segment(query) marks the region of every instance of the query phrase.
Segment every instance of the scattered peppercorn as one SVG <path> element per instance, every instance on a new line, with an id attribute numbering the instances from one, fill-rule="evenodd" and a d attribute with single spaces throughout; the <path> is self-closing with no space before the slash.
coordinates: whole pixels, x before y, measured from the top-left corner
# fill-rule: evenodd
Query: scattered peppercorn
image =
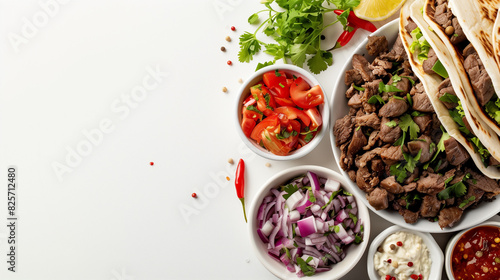
<path id="1" fill-rule="evenodd" d="M 418 275 L 414 274 L 412 274 L 411 273 L 410 278 L 417 280 L 418 279 Z"/>
<path id="2" fill-rule="evenodd" d="M 412 267 L 413 265 L 413 263 L 411 262 L 409 262 L 407 263 L 408 267 Z"/>
<path id="3" fill-rule="evenodd" d="M 320 38 L 321 40 L 325 40 L 326 37 L 323 35 L 321 35 Z"/>
<path id="4" fill-rule="evenodd" d="M 226 176 L 226 180 L 229 181 L 230 181 L 230 177 Z"/>
<path id="5" fill-rule="evenodd" d="M 225 39 L 227 42 L 231 42 L 231 37 L 230 36 L 226 36 Z"/>
<path id="6" fill-rule="evenodd" d="M 385 278 L 385 280 L 390 280 L 391 278 L 391 276 L 390 275 L 386 275 Z"/>
<path id="7" fill-rule="evenodd" d="M 191 197 L 192 196 L 194 198 L 198 197 L 197 196 L 197 194 L 196 193 L 192 193 Z"/>
<path id="8" fill-rule="evenodd" d="M 238 80 L 238 84 L 239 82 L 240 84 L 244 82 L 243 81 L 240 77 Z"/>
<path id="9" fill-rule="evenodd" d="M 223 87 L 222 90 L 223 92 L 227 92 L 227 88 L 225 87 Z"/>
<path id="10" fill-rule="evenodd" d="M 390 263 L 392 262 L 392 259 L 388 259 L 387 262 Z"/>
<path id="11" fill-rule="evenodd" d="M 220 50 L 223 52 L 227 51 L 225 50 L 227 49 L 223 46 L 221 46 Z"/>
<path id="12" fill-rule="evenodd" d="M 393 244 L 390 244 L 390 248 L 391 250 L 395 250 L 396 248 L 397 247 Z"/>
<path id="13" fill-rule="evenodd" d="M 396 243 L 398 247 L 399 245 L 400 247 L 404 245 L 403 244 L 401 241 L 399 241 Z"/>
<path id="14" fill-rule="evenodd" d="M 265 166 L 267 167 L 271 167 L 271 164 L 270 163 L 266 163 Z"/>
<path id="15" fill-rule="evenodd" d="M 153 166 L 154 164 L 154 162 L 150 162 L 150 165 Z"/>
<path id="16" fill-rule="evenodd" d="M 234 164 L 234 160 L 231 158 L 229 158 L 228 161 L 229 164 Z"/>
<path id="17" fill-rule="evenodd" d="M 228 65 L 232 65 L 232 61 L 230 60 L 228 60 L 227 63 Z"/>
<path id="18" fill-rule="evenodd" d="M 379 246 L 377 249 L 377 251 L 381 253 L 385 251 L 384 250 L 382 246 Z"/>
<path id="19" fill-rule="evenodd" d="M 236 30 L 235 26 L 231 26 L 231 30 L 234 31 Z"/>

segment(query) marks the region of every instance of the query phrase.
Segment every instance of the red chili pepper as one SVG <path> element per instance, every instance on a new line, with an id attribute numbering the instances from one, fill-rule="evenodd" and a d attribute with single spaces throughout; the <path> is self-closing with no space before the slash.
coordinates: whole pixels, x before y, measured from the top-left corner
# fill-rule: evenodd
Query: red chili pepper
<path id="1" fill-rule="evenodd" d="M 235 184 L 237 195 L 240 200 L 242 204 L 245 220 L 247 222 L 244 199 L 244 178 L 245 164 L 243 160 L 244 159 L 240 159 L 237 166 L 235 178 Z"/>
<path id="2" fill-rule="evenodd" d="M 353 24 L 357 26 L 370 32 L 373 32 L 377 30 L 377 28 L 375 25 L 368 21 L 358 18 L 353 11 L 350 11 L 350 12 L 347 19 L 349 23 Z M 338 15 L 342 14 L 345 11 L 343 10 L 334 10 L 334 13 Z"/>
<path id="3" fill-rule="evenodd" d="M 358 27 L 349 23 L 348 26 L 352 28 L 352 30 L 351 31 L 345 30 L 343 31 L 337 40 L 337 41 L 334 47 L 331 49 L 330 50 L 339 48 L 345 46 L 352 38 Z"/>

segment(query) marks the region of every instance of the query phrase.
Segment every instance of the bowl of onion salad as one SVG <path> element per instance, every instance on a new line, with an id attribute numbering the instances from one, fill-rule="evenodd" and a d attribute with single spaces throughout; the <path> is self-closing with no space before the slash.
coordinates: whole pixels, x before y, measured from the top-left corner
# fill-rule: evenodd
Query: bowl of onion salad
<path id="1" fill-rule="evenodd" d="M 323 167 L 310 165 L 293 167 L 278 173 L 268 180 L 253 199 L 250 206 L 249 219 L 249 228 L 253 248 L 260 262 L 272 273 L 282 279 L 297 279 L 304 276 L 312 276 L 316 279 L 339 279 L 353 268 L 362 256 L 367 246 L 370 230 L 369 212 L 363 203 L 359 203 L 357 198 L 353 195 L 349 186 L 339 173 Z"/>

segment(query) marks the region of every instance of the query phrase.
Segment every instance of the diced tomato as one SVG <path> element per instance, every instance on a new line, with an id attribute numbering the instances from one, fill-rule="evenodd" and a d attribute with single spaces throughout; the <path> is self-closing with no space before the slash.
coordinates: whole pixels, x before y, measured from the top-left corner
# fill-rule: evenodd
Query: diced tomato
<path id="1" fill-rule="evenodd" d="M 319 86 L 312 87 L 302 78 L 298 78 L 283 71 L 271 71 L 264 74 L 262 80 L 250 88 L 250 95 L 243 102 L 241 127 L 246 136 L 259 143 L 272 153 L 278 155 L 285 155 L 307 144 L 317 134 L 317 130 L 322 124 L 322 119 L 317 106 L 325 102 L 323 92 Z"/>
<path id="2" fill-rule="evenodd" d="M 263 81 L 265 85 L 269 88 L 278 87 L 283 87 L 287 85 L 287 80 L 286 73 L 282 70 L 276 70 L 274 71 L 270 71 L 263 74 Z"/>
<path id="3" fill-rule="evenodd" d="M 280 123 L 277 115 L 273 115 L 268 117 L 264 119 L 256 125 L 252 132 L 250 136 L 254 141 L 260 142 L 262 135 L 262 131 L 268 128 L 274 130 L 278 127 Z"/>
<path id="4" fill-rule="evenodd" d="M 291 84 L 290 89 L 290 95 L 294 103 L 298 106 L 302 108 L 307 109 L 312 108 L 321 104 L 324 103 L 324 95 L 319 84 L 311 88 L 307 82 L 300 77 Z"/>
<path id="5" fill-rule="evenodd" d="M 263 116 L 255 111 L 247 109 L 248 107 L 244 106 L 246 107 L 243 107 L 242 112 L 243 118 L 254 119 L 252 120 L 258 121 L 256 120 L 261 120 Z"/>
<path id="6" fill-rule="evenodd" d="M 252 95 L 249 95 L 243 102 L 243 107 L 247 107 L 251 105 L 253 105 L 257 102 L 256 101 Z"/>
<path id="7" fill-rule="evenodd" d="M 288 117 L 287 116 L 287 115 L 279 113 L 280 114 L 277 114 L 279 120 L 282 127 L 288 127 L 286 126 L 290 125 L 290 121 Z"/>
<path id="8" fill-rule="evenodd" d="M 289 85 L 282 86 L 284 87 L 278 86 L 270 87 L 269 90 L 274 97 L 286 98 L 290 98 L 290 89 Z"/>
<path id="9" fill-rule="evenodd" d="M 310 118 L 305 112 L 294 107 L 286 106 L 282 106 L 275 109 L 274 112 L 279 114 L 280 113 L 285 114 L 290 119 L 295 119 L 299 118 L 305 126 L 309 126 L 310 122 Z"/>
<path id="10" fill-rule="evenodd" d="M 262 86 L 255 86 L 251 87 L 251 93 L 253 97 L 257 100 L 257 108 L 261 111 L 262 111 L 265 116 L 269 116 L 275 113 L 273 111 L 276 106 L 276 104 L 272 95 L 271 95 L 266 87 L 261 85 Z M 268 98 L 268 102 L 267 103 L 266 98 Z"/>
<path id="11" fill-rule="evenodd" d="M 276 103 L 281 106 L 290 106 L 294 107 L 295 105 L 295 104 L 290 98 L 286 98 L 274 97 Z"/>
<path id="12" fill-rule="evenodd" d="M 291 135 L 287 138 L 281 140 L 277 138 L 276 134 L 276 130 L 266 129 L 262 131 L 262 141 L 265 147 L 273 153 L 277 155 L 286 155 L 296 147 L 298 141 L 298 137 L 300 130 L 300 123 L 295 120 L 290 120 L 291 129 L 286 131 L 291 133 L 295 130 L 295 135 Z M 278 131 L 279 134 L 282 131 Z"/>
<path id="13" fill-rule="evenodd" d="M 316 107 L 305 110 L 304 111 L 310 119 L 312 123 L 310 127 L 310 130 L 313 130 L 318 127 L 322 125 L 322 119 L 321 115 L 317 109 Z"/>
<path id="14" fill-rule="evenodd" d="M 256 121 L 253 119 L 246 118 L 244 117 L 241 125 L 243 133 L 249 138 L 253 130 L 256 125 Z"/>

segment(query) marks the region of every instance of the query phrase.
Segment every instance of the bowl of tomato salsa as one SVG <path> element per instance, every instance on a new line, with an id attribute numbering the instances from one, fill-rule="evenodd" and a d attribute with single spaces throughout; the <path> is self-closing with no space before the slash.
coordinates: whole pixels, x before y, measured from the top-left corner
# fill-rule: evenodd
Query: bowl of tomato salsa
<path id="1" fill-rule="evenodd" d="M 239 91 L 236 107 L 236 120 L 237 130 L 243 142 L 253 151 L 262 157 L 274 160 L 290 160 L 303 157 L 315 148 L 326 133 L 329 123 L 329 111 L 327 99 L 323 89 L 314 76 L 302 68 L 292 65 L 283 64 L 268 66 L 260 69 L 250 76 L 243 84 Z"/>
<path id="2" fill-rule="evenodd" d="M 446 259 L 445 268 L 449 279 L 472 279 L 477 280 L 500 279 L 500 223 L 491 221 L 462 231 L 453 237 L 448 243 L 446 249 Z"/>

